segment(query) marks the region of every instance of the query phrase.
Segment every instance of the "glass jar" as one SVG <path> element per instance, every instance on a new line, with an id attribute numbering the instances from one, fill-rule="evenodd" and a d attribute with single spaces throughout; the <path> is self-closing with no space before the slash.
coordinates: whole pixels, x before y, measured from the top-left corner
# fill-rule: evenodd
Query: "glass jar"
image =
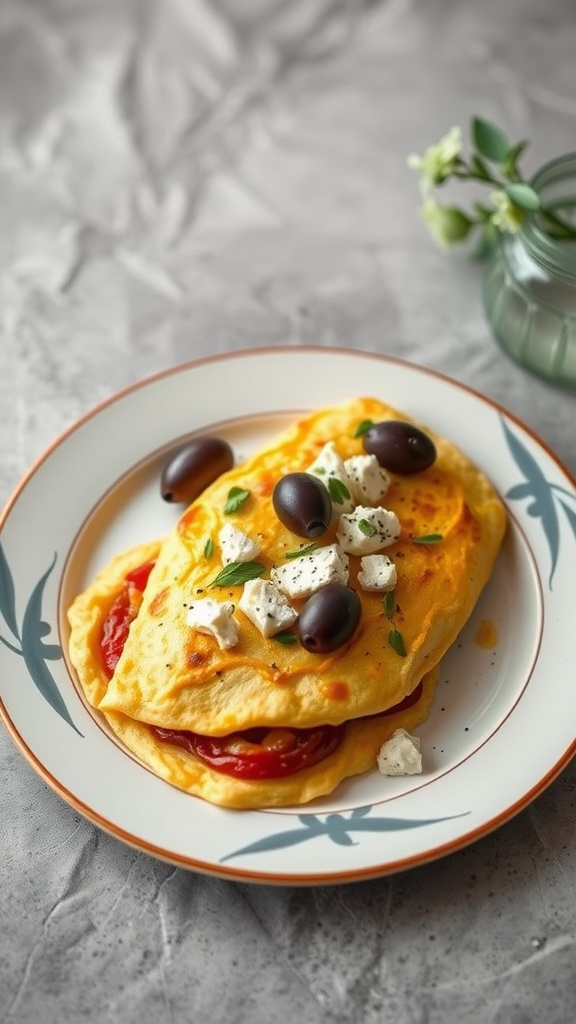
<path id="1" fill-rule="evenodd" d="M 520 232 L 503 234 L 491 254 L 485 271 L 483 294 L 486 317 L 496 339 L 504 351 L 520 365 L 541 377 L 557 384 L 576 386 L 576 241 L 564 241 L 553 238 L 544 232 L 536 213 L 528 215 Z M 576 211 L 576 153 L 570 153 L 544 165 L 534 176 L 531 183 L 538 192 L 543 203 L 573 224 Z"/>

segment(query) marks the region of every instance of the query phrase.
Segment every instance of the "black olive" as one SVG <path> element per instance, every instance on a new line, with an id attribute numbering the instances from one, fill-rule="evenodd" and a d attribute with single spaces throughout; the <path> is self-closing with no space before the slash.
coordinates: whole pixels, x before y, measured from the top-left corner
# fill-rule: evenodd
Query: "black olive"
<path id="1" fill-rule="evenodd" d="M 306 649 L 314 653 L 328 653 L 345 644 L 353 635 L 359 622 L 361 613 L 361 603 L 357 593 L 345 584 L 333 583 L 319 590 L 310 597 L 304 606 L 297 621 L 297 627 L 301 644 Z"/>
<path id="2" fill-rule="evenodd" d="M 304 472 L 295 472 L 282 477 L 275 486 L 272 497 L 274 509 L 281 522 L 292 532 L 298 536 L 315 539 L 328 529 L 332 518 L 332 501 L 326 488 L 316 477 Z"/>
<path id="3" fill-rule="evenodd" d="M 193 439 L 177 451 L 169 460 L 164 467 L 161 478 L 161 495 L 167 502 L 191 503 L 204 489 L 224 472 L 232 468 L 234 461 L 233 451 L 227 441 L 217 437 L 206 436 Z"/>
<path id="4" fill-rule="evenodd" d="M 436 459 L 436 449 L 432 439 L 415 425 L 401 421 L 389 420 L 377 423 L 370 427 L 363 436 L 363 444 L 366 452 L 375 455 L 380 465 L 391 472 L 401 475 L 409 475 L 420 472 L 430 467 Z"/>

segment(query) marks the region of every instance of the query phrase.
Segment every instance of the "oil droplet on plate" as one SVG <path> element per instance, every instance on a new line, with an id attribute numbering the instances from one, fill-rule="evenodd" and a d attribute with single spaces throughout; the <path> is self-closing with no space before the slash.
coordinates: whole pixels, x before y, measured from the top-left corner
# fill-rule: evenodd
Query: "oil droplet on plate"
<path id="1" fill-rule="evenodd" d="M 489 619 L 482 619 L 477 628 L 474 639 L 475 643 L 480 647 L 484 649 L 492 649 L 498 644 L 498 634 L 495 626 Z"/>

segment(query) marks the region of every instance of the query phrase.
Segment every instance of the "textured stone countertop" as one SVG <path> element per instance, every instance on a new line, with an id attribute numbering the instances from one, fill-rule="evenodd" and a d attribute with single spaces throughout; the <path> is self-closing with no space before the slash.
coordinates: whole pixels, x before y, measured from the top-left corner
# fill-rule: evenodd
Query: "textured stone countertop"
<path id="1" fill-rule="evenodd" d="M 418 181 L 405 160 L 475 113 L 502 123 L 512 137 L 533 140 L 523 162 L 529 171 L 556 154 L 576 148 L 576 8 L 571 0 L 357 0 L 141 0 L 1 0 L 0 19 L 0 505 L 7 501 L 27 469 L 55 438 L 98 402 L 150 374 L 214 353 L 273 345 L 336 346 L 392 355 L 432 368 L 480 391 L 521 419 L 576 473 L 576 398 L 524 373 L 495 346 L 483 318 L 479 265 L 462 252 L 439 252 L 418 215 Z M 337 886 L 261 886 L 196 874 L 130 847 L 85 820 L 35 773 L 4 729 L 0 729 L 0 1019 L 3 1024 L 146 1024 L 191 1022 L 345 1024 L 566 1024 L 576 1018 L 576 769 L 572 764 L 532 804 L 498 830 L 444 859 L 375 880 Z"/>

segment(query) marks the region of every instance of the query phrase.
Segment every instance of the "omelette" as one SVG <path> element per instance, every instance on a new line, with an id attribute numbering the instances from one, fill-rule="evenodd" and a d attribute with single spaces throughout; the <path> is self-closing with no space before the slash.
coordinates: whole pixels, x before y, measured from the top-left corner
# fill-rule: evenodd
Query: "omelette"
<path id="1" fill-rule="evenodd" d="M 417 473 L 386 469 L 367 449 L 365 437 L 374 423 L 413 424 L 411 418 L 374 398 L 358 398 L 305 415 L 258 452 L 222 474 L 183 510 L 169 535 L 117 555 L 71 604 L 69 654 L 85 698 L 128 749 L 154 772 L 177 787 L 216 804 L 241 808 L 299 805 L 332 792 L 346 778 L 374 769 L 380 747 L 398 728 L 410 731 L 425 719 L 433 697 L 439 663 L 466 623 L 491 573 L 507 526 L 504 506 L 489 480 L 453 443 L 418 425 L 434 451 L 433 461 Z M 302 527 L 297 498 L 303 485 L 326 510 L 323 522 Z M 294 481 L 296 500 L 286 512 L 278 496 Z"/>

